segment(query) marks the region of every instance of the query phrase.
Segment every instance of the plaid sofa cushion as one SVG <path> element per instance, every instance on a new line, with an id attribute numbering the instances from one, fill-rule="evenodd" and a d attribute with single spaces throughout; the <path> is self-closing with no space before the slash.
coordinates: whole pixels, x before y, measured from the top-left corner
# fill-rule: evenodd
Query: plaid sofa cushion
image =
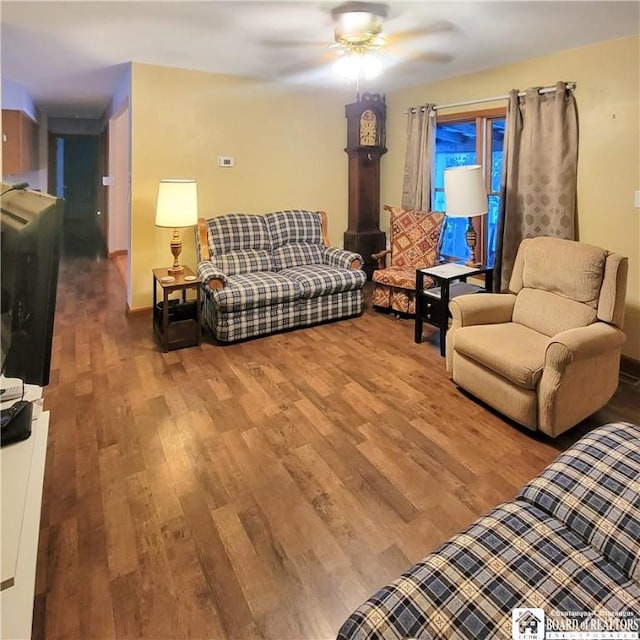
<path id="1" fill-rule="evenodd" d="M 627 575 L 640 583 L 640 427 L 629 423 L 613 423 L 598 428 L 585 436 L 520 491 L 518 498 L 534 505 L 558 519 Z"/>
<path id="2" fill-rule="evenodd" d="M 286 210 L 278 212 L 269 213 L 264 215 L 264 220 L 270 236 L 273 250 L 290 243 L 305 243 L 322 245 L 322 236 L 321 219 L 319 213 L 305 210 Z"/>
<path id="3" fill-rule="evenodd" d="M 264 217 L 260 215 L 248 214 L 237 214 L 233 213 L 207 219 L 209 252 L 211 256 L 224 254 L 241 249 L 271 250 L 271 240 Z"/>
<path id="4" fill-rule="evenodd" d="M 281 271 L 279 274 L 295 281 L 300 285 L 302 292 L 302 298 L 308 298 L 358 289 L 363 287 L 366 280 L 366 272 L 359 270 L 352 270 L 340 269 L 320 264 L 295 267 Z"/>
<path id="5" fill-rule="evenodd" d="M 210 262 L 213 266 L 228 275 L 233 275 L 272 270 L 272 259 L 271 255 L 267 250 L 253 249 L 239 249 L 225 254 L 215 255 L 211 254 Z"/>
<path id="6" fill-rule="evenodd" d="M 384 206 L 385 210 L 390 211 L 391 243 L 391 266 L 419 268 L 435 265 L 438 259 L 439 248 L 445 215 L 444 213 L 435 213 Z"/>
<path id="7" fill-rule="evenodd" d="M 295 281 L 284 277 L 277 273 L 269 272 L 255 272 L 253 273 L 229 276 L 225 287 L 210 292 L 211 301 L 219 309 L 225 311 L 236 311 L 274 305 L 299 299 L 301 295 L 301 286 Z"/>
<path id="8" fill-rule="evenodd" d="M 278 271 L 288 268 L 309 265 L 321 265 L 323 262 L 323 256 L 324 248 L 318 244 L 301 243 L 297 242 L 284 245 L 276 249 L 272 252 L 273 270 Z"/>
<path id="9" fill-rule="evenodd" d="M 403 640 L 408 638 L 451 639 L 511 639 L 512 609 L 523 607 L 541 608 L 546 612 L 584 612 L 599 611 L 640 613 L 640 585 L 628 579 L 616 565 L 612 565 L 563 524 L 532 505 L 522 502 L 514 502 L 500 506 L 448 541 L 435 552 L 411 568 L 400 578 L 380 590 L 350 616 L 338 633 L 338 640 Z"/>

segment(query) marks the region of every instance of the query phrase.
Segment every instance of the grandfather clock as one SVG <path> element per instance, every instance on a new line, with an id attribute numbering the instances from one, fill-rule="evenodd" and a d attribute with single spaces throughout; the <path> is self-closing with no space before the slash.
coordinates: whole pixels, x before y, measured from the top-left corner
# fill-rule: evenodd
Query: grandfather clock
<path id="1" fill-rule="evenodd" d="M 364 93 L 358 96 L 356 102 L 346 105 L 345 110 L 347 121 L 347 146 L 345 150 L 348 155 L 349 187 L 348 214 L 348 228 L 344 235 L 344 248 L 361 254 L 365 260 L 364 270 L 370 278 L 376 265 L 370 255 L 385 248 L 386 240 L 384 232 L 379 229 L 380 191 L 380 158 L 387 150 L 385 146 L 385 131 L 386 105 L 384 95 Z"/>

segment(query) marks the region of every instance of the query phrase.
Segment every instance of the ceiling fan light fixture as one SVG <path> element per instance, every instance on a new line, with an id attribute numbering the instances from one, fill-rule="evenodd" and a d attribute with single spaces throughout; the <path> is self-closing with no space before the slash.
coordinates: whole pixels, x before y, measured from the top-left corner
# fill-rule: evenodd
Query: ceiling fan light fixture
<path id="1" fill-rule="evenodd" d="M 379 75 L 382 68 L 382 63 L 379 58 L 371 53 L 354 51 L 340 57 L 334 64 L 334 69 L 337 74 L 344 78 L 351 80 L 372 79 Z"/>
<path id="2" fill-rule="evenodd" d="M 360 11 L 354 11 L 341 14 L 338 19 L 335 29 L 335 40 L 340 43 L 347 45 L 375 46 L 377 42 L 383 43 L 384 41 L 381 35 L 383 22 L 382 17 L 371 13 Z"/>

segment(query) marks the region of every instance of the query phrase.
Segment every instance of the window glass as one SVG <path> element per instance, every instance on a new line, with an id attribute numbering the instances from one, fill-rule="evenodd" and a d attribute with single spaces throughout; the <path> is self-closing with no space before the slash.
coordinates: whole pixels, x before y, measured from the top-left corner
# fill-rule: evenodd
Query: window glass
<path id="1" fill-rule="evenodd" d="M 435 188 L 444 189 L 444 170 L 449 167 L 477 164 L 476 153 L 476 124 L 474 120 L 470 122 L 460 122 L 437 124 L 436 131 L 435 172 Z"/>
<path id="2" fill-rule="evenodd" d="M 499 196 L 495 195 L 489 195 L 487 222 L 487 243 L 486 264 L 492 267 L 495 263 L 495 257 L 496 243 L 499 202 Z"/>
<path id="3" fill-rule="evenodd" d="M 433 204 L 432 209 L 438 211 L 446 211 L 444 192 L 444 172 L 446 168 L 473 164 L 477 164 L 476 143 L 476 120 L 468 121 L 437 124 L 436 133 L 435 166 Z M 446 218 L 441 251 L 442 255 L 467 260 L 469 252 L 464 235 L 468 220 L 461 218 Z"/>
<path id="4" fill-rule="evenodd" d="M 477 113 L 469 116 L 468 120 L 460 120 L 460 115 L 455 122 L 440 121 L 436 127 L 436 136 L 434 166 L 434 180 L 432 198 L 432 211 L 446 211 L 446 204 L 444 194 L 444 171 L 449 167 L 477 164 L 484 166 L 487 182 L 489 211 L 483 222 L 484 237 L 478 239 L 484 247 L 484 261 L 491 267 L 495 262 L 495 247 L 502 171 L 505 118 L 485 116 Z M 469 251 L 465 237 L 468 221 L 463 218 L 446 218 L 441 251 L 442 258 L 465 260 L 469 258 Z M 480 150 L 483 157 L 479 157 L 478 150 Z"/>
<path id="5" fill-rule="evenodd" d="M 491 192 L 499 193 L 501 185 L 502 175 L 503 147 L 504 143 L 505 123 L 505 118 L 492 119 L 489 123 L 491 130 L 491 183 L 490 188 Z"/>
<path id="6" fill-rule="evenodd" d="M 496 239 L 501 183 L 502 179 L 503 157 L 504 134 L 505 130 L 505 118 L 497 118 L 489 121 L 488 125 L 489 127 L 488 133 L 490 137 L 491 143 L 490 157 L 491 161 L 491 170 L 487 222 L 486 253 L 486 265 L 493 266 L 495 262 Z"/>

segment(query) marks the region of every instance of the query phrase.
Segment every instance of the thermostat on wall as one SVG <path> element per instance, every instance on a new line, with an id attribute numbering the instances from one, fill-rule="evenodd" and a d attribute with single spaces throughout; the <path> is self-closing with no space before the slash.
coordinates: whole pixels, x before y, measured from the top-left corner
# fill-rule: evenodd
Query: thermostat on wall
<path id="1" fill-rule="evenodd" d="M 234 158 L 229 156 L 219 156 L 218 159 L 218 166 L 221 167 L 233 167 L 234 165 Z"/>

